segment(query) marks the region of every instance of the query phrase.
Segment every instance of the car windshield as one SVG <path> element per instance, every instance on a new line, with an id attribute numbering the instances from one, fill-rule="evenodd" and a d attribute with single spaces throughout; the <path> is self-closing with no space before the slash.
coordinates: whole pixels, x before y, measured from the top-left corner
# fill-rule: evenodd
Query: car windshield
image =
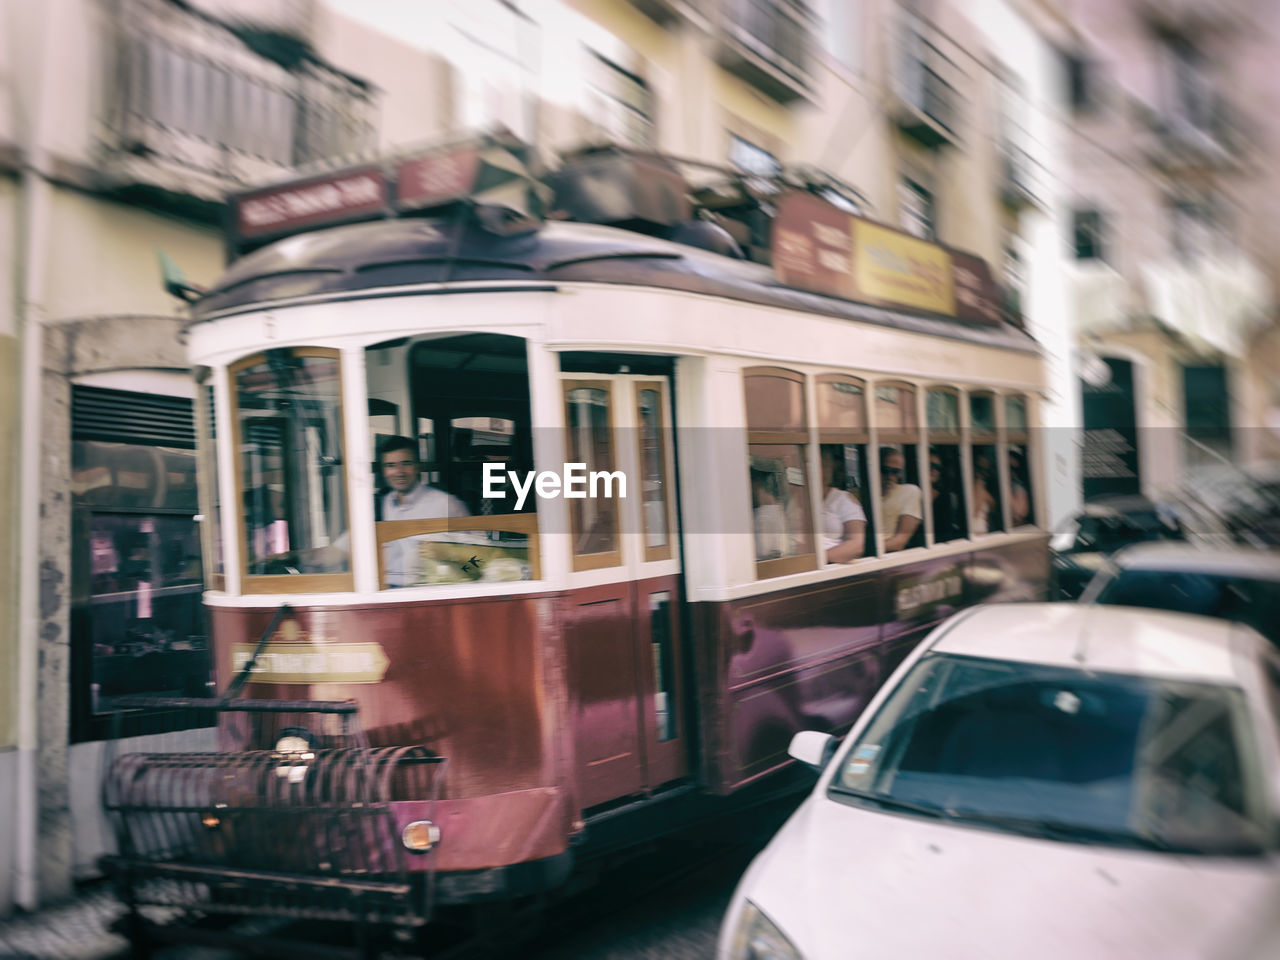
<path id="1" fill-rule="evenodd" d="M 1126 514 L 1080 515 L 1061 527 L 1055 535 L 1053 547 L 1061 552 L 1095 552 L 1110 553 L 1135 543 L 1169 539 L 1176 540 L 1183 538 L 1175 527 L 1163 523 L 1155 513 L 1144 514 Z"/>
<path id="2" fill-rule="evenodd" d="M 1275 643 L 1280 644 L 1280 583 L 1255 578 L 1160 570 L 1120 569 L 1095 598 L 1097 603 L 1167 610 L 1195 614 L 1244 623 L 1254 628 Z"/>
<path id="3" fill-rule="evenodd" d="M 1243 694 L 1231 687 L 939 654 L 922 658 L 903 679 L 846 755 L 829 792 L 832 799 L 1059 840 L 1208 854 L 1257 854 L 1271 844 L 1260 769 Z"/>

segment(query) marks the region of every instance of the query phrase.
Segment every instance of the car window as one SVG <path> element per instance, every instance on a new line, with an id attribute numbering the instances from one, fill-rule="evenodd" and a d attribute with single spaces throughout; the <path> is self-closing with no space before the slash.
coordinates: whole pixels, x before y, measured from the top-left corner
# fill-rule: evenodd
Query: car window
<path id="1" fill-rule="evenodd" d="M 1118 571 L 1099 593 L 1096 603 L 1140 607 L 1190 613 L 1243 623 L 1256 629 L 1274 643 L 1280 644 L 1280 585 L 1270 581 L 1245 577 L 1225 577 L 1196 573 L 1128 569 Z"/>
<path id="2" fill-rule="evenodd" d="M 833 798 L 1070 841 L 1113 843 L 1197 853 L 1256 853 L 1269 843 L 1257 753 L 1242 692 L 1230 687 L 935 654 L 922 659 L 901 682 L 846 755 L 830 791 Z"/>

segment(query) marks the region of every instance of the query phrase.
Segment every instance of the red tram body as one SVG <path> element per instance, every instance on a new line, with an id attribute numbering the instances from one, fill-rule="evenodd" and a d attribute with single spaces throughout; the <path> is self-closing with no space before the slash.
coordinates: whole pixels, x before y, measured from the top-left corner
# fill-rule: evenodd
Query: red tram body
<path id="1" fill-rule="evenodd" d="M 168 752 L 121 753 L 108 775 L 107 808 L 115 814 L 121 850 L 108 860 L 133 903 L 164 902 L 201 911 L 263 911 L 421 925 L 435 907 L 555 890 L 593 847 L 630 842 L 777 790 L 791 734 L 808 727 L 843 733 L 881 683 L 935 622 L 974 602 L 1045 597 L 1050 576 L 1045 534 L 1011 502 L 1016 484 L 1041 490 L 1031 434 L 1041 366 L 1035 344 L 1013 327 L 836 299 L 778 285 L 767 267 L 669 240 L 598 225 L 553 222 L 513 231 L 486 229 L 471 201 L 436 210 L 396 202 L 395 175 L 377 167 L 257 192 L 235 203 L 240 245 L 256 247 L 192 307 L 191 350 L 201 388 L 208 609 L 220 700 L 121 705 L 214 710 L 219 718 L 216 745 L 188 730 Z M 981 518 L 966 509 L 963 536 L 946 531 L 935 504 L 905 550 L 889 551 L 876 467 L 895 452 L 936 504 L 931 458 L 969 467 L 946 493 L 963 509 L 988 482 L 998 505 Z M 641 494 L 609 504 L 547 499 L 489 513 L 478 494 L 483 464 L 546 469 L 575 460 L 623 472 Z M 424 478 L 464 500 L 473 516 L 384 521 L 375 514 L 377 474 L 362 459 L 380 435 L 405 433 L 418 442 Z M 842 565 L 823 562 L 817 456 L 824 446 L 842 451 L 847 487 L 866 509 L 866 556 Z M 385 544 L 407 540 L 418 571 L 406 589 L 388 585 Z M 368 178 L 356 208 L 341 208 L 350 177 Z M 762 515 L 782 525 L 765 536 Z"/>

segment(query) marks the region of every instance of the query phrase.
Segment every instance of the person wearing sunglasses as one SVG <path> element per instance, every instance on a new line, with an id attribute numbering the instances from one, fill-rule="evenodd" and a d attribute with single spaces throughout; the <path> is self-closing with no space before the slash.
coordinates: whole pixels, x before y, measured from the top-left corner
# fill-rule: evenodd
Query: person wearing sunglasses
<path id="1" fill-rule="evenodd" d="M 905 549 L 920 526 L 923 513 L 923 497 L 919 486 L 905 482 L 905 459 L 902 452 L 892 447 L 882 447 L 880 451 L 881 501 L 886 538 L 885 547 L 886 553 Z"/>

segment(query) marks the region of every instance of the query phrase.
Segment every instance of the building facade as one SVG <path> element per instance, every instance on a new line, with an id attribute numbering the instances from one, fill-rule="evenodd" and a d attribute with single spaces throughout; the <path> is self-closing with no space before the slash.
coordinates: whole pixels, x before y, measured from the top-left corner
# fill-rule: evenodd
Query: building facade
<path id="1" fill-rule="evenodd" d="M 1273 109 L 1279 87 L 1270 68 L 1277 47 L 1276 12 L 1263 4 L 1109 3 L 1085 0 L 1072 6 L 1078 45 L 1064 49 L 1070 111 L 1067 135 L 1070 203 L 1068 236 L 1073 312 L 1082 356 L 1080 385 L 1085 420 L 1083 494 L 1164 494 L 1276 458 L 1278 436 L 1264 425 L 1279 403 L 1276 313 L 1277 248 L 1273 197 L 1277 135 Z"/>
<path id="2" fill-rule="evenodd" d="M 1065 306 L 1059 56 L 1067 28 L 1048 0 L 907 3 L 896 0 L 540 0 L 437 5 L 403 2 L 200 0 L 0 0 L 0 225 L 0 308 L 0 443 L 16 452 L 0 473 L 0 643 L 0 805 L 16 812 L 0 831 L 0 912 L 55 900 L 89 874 L 109 839 L 96 801 L 106 738 L 133 732 L 108 725 L 106 706 L 120 692 L 199 693 L 209 674 L 203 654 L 193 435 L 201 414 L 184 350 L 179 303 L 161 287 L 157 251 L 199 286 L 222 269 L 221 200 L 229 190 L 466 129 L 501 124 L 548 154 L 604 139 L 762 175 L 804 166 L 848 208 L 988 261 L 1004 290 L 1006 308 L 1042 342 L 1050 359 L 1050 388 L 1039 401 L 1043 487 L 1051 521 L 1070 512 L 1078 498 L 1076 361 Z"/>

